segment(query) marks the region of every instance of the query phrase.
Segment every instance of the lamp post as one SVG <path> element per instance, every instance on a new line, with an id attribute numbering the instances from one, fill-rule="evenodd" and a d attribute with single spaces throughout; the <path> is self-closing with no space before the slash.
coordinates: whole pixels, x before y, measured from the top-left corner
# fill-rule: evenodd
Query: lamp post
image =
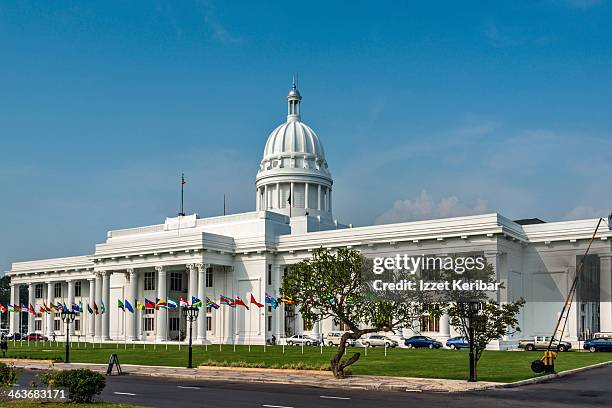
<path id="1" fill-rule="evenodd" d="M 65 362 L 69 364 L 69 350 L 70 346 L 69 337 L 69 327 L 71 323 L 73 323 L 76 317 L 76 313 L 74 311 L 70 311 L 65 309 L 63 309 L 61 313 L 61 320 L 65 323 L 66 331 L 66 335 L 65 358 Z"/>
<path id="2" fill-rule="evenodd" d="M 199 308 L 192 306 L 186 306 L 188 307 L 183 307 L 182 312 L 185 318 L 189 323 L 189 339 L 188 364 L 187 368 L 193 368 L 192 363 L 192 335 L 193 321 L 197 319 L 199 312 Z"/>

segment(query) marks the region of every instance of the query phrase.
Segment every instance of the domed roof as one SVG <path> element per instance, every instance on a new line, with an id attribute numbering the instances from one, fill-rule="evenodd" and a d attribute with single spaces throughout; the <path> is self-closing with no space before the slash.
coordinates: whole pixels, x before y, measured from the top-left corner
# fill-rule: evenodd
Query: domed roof
<path id="1" fill-rule="evenodd" d="M 304 174 L 317 175 L 331 181 L 324 150 L 319 138 L 313 129 L 301 121 L 300 110 L 301 96 L 294 81 L 294 83 L 287 97 L 288 103 L 288 110 L 287 121 L 274 129 L 268 136 L 258 174 L 258 179 L 266 174 L 274 173 L 284 169 L 301 169 Z"/>
<path id="2" fill-rule="evenodd" d="M 325 155 L 323 147 L 316 133 L 311 128 L 301 121 L 293 120 L 280 125 L 270 133 L 264 151 L 264 160 L 272 157 L 302 155 L 312 155 L 321 160 L 325 160 Z"/>

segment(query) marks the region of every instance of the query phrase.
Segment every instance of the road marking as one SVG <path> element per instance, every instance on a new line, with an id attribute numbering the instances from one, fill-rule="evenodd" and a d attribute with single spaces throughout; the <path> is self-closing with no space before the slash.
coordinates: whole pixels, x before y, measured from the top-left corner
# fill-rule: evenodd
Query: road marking
<path id="1" fill-rule="evenodd" d="M 348 400 L 350 400 L 350 398 L 348 397 L 328 396 L 321 395 L 320 398 L 331 399 Z"/>
<path id="2" fill-rule="evenodd" d="M 262 405 L 263 407 L 272 408 L 294 408 L 292 407 L 286 406 L 274 405 Z"/>
<path id="3" fill-rule="evenodd" d="M 177 386 L 178 388 L 185 389 L 197 389 L 197 390 L 201 389 L 200 387 L 190 386 Z"/>
<path id="4" fill-rule="evenodd" d="M 135 396 L 137 395 L 133 393 L 123 392 L 114 392 L 114 394 L 119 395 Z"/>

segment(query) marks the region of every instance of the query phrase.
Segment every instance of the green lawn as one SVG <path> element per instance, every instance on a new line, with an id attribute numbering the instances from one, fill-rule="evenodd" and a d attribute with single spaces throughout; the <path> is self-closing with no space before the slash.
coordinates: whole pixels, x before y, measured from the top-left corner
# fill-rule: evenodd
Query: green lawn
<path id="1" fill-rule="evenodd" d="M 351 367 L 353 374 L 364 375 L 383 375 L 433 378 L 466 379 L 468 375 L 468 354 L 466 350 L 458 351 L 421 349 L 417 350 L 399 349 L 389 349 L 386 356 L 383 348 L 369 349 L 366 357 L 362 348 L 349 349 L 349 353 L 356 350 L 362 353 L 361 359 Z M 221 352 L 218 345 L 206 348 L 202 346 L 194 346 L 194 365 L 199 365 L 210 360 L 218 362 L 243 362 L 260 365 L 266 367 L 300 363 L 313 367 L 319 367 L 327 365 L 335 348 L 323 347 L 323 355 L 319 347 L 304 347 L 304 355 L 301 347 L 285 347 L 284 352 L 281 346 L 267 347 L 265 354 L 262 346 L 252 346 L 250 353 L 247 346 L 237 346 L 235 353 L 232 345 L 223 345 Z M 187 348 L 183 346 L 179 352 L 177 345 L 166 346 L 162 345 L 148 345 L 143 350 L 143 345 L 129 346 L 124 350 L 124 344 L 106 344 L 100 349 L 98 344 L 94 350 L 89 344 L 86 350 L 81 343 L 80 348 L 71 347 L 71 362 L 107 363 L 111 353 L 117 353 L 121 364 L 135 364 L 169 366 L 185 366 L 187 361 Z M 530 369 L 530 362 L 541 357 L 542 352 L 527 352 L 485 351 L 478 367 L 479 380 L 501 382 L 510 382 L 536 376 Z M 11 343 L 6 357 L 14 357 L 40 359 L 63 359 L 64 351 L 62 342 L 55 346 L 31 343 L 29 347 L 24 343 Z M 612 360 L 612 353 L 597 353 L 570 352 L 560 353 L 555 368 L 560 371 Z"/>

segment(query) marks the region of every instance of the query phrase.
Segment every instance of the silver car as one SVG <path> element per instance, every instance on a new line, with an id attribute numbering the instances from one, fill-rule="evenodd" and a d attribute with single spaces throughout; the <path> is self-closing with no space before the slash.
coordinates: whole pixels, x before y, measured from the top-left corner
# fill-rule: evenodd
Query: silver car
<path id="1" fill-rule="evenodd" d="M 398 346 L 398 342 L 384 335 L 371 335 L 367 339 L 361 340 L 365 347 L 374 347 L 378 346 L 383 347 L 389 347 L 393 348 Z"/>
<path id="2" fill-rule="evenodd" d="M 302 345 L 309 346 L 313 345 L 316 346 L 320 344 L 319 340 L 313 337 L 307 335 L 303 335 L 297 334 L 290 337 L 286 338 L 286 341 L 287 345 Z"/>

